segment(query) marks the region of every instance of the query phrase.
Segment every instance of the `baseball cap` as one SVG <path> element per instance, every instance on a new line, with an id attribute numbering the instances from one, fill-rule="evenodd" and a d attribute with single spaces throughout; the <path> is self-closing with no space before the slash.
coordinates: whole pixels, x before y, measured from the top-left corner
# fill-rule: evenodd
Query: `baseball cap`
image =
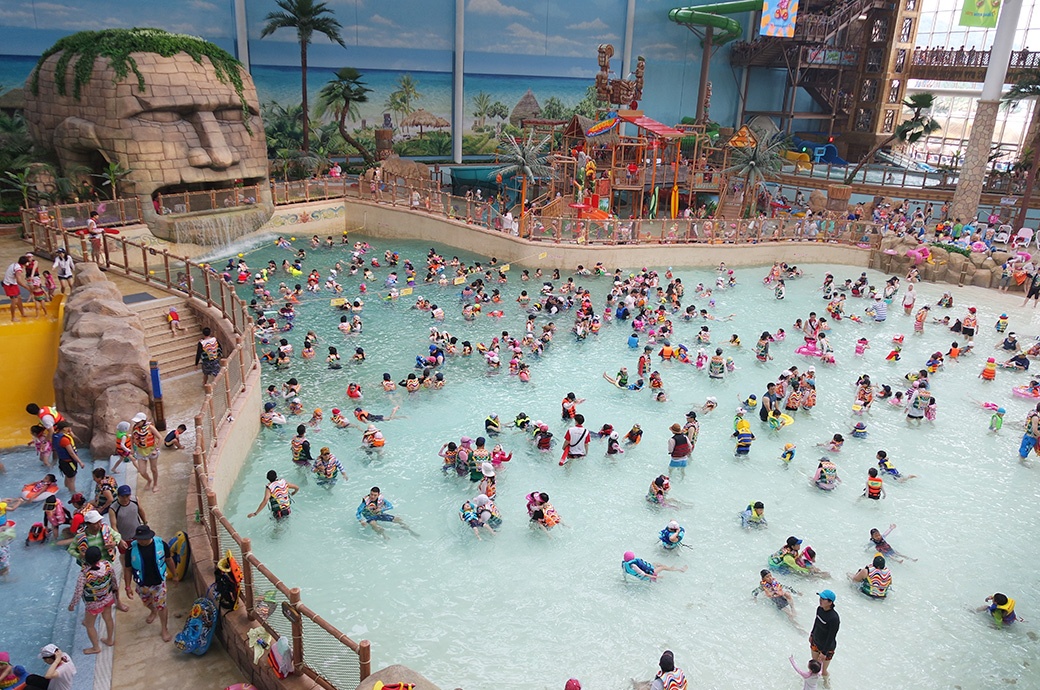
<path id="1" fill-rule="evenodd" d="M 332 410 L 332 414 L 335 415 L 339 415 L 341 412 L 339 408 L 333 408 Z"/>
<path id="2" fill-rule="evenodd" d="M 56 655 L 59 650 L 57 646 L 53 644 L 48 644 L 41 648 L 40 653 L 40 658 L 43 659 L 56 656 Z"/>
<path id="3" fill-rule="evenodd" d="M 678 522 L 674 520 L 672 520 L 667 525 L 668 529 L 672 530 L 676 530 L 680 527 Z"/>
<path id="4" fill-rule="evenodd" d="M 128 485 L 120 485 L 117 490 L 117 496 L 128 496 L 132 494 L 132 488 Z"/>
<path id="5" fill-rule="evenodd" d="M 99 512 L 95 510 L 91 510 L 84 513 L 84 521 L 91 524 L 95 524 L 101 522 L 103 518 Z"/>
<path id="6" fill-rule="evenodd" d="M 830 589 L 826 589 L 818 593 L 818 596 L 822 599 L 826 599 L 832 602 L 836 601 L 836 596 L 834 592 Z"/>
<path id="7" fill-rule="evenodd" d="M 143 412 L 139 412 L 132 418 L 132 422 L 139 423 L 147 420 L 147 415 Z"/>
<path id="8" fill-rule="evenodd" d="M 276 404 L 272 402 L 266 402 L 264 406 L 264 410 L 266 411 L 270 411 L 276 408 Z"/>

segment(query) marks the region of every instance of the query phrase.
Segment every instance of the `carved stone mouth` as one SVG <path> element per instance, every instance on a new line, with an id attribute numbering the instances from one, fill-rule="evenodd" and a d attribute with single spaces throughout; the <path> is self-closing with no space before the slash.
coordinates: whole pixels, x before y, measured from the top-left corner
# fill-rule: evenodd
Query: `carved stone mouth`
<path id="1" fill-rule="evenodd" d="M 202 192 L 230 190 L 239 187 L 248 187 L 256 185 L 267 185 L 266 179 L 262 177 L 255 177 L 251 178 L 243 178 L 239 180 L 223 180 L 211 182 L 186 183 L 162 186 L 152 192 L 152 198 L 156 199 L 160 196 L 170 196 Z"/>

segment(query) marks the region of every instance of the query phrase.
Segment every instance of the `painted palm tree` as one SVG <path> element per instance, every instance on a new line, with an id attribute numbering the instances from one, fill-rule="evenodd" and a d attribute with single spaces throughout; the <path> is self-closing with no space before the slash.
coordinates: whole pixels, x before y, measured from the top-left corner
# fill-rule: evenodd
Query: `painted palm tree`
<path id="1" fill-rule="evenodd" d="M 473 97 L 473 115 L 476 120 L 475 124 L 475 128 L 480 129 L 484 127 L 489 110 L 492 104 L 491 95 L 483 91 L 481 91 Z"/>
<path id="2" fill-rule="evenodd" d="M 911 116 L 897 125 L 893 133 L 876 144 L 850 173 L 846 176 L 845 184 L 851 184 L 859 172 L 868 162 L 872 161 L 879 150 L 897 141 L 904 144 L 912 144 L 941 129 L 941 125 L 928 114 L 934 103 L 935 98 L 933 94 L 925 92 L 915 94 L 904 100 L 902 105 L 911 110 Z"/>
<path id="3" fill-rule="evenodd" d="M 756 197 L 759 186 L 767 180 L 777 177 L 782 169 L 784 159 L 783 154 L 788 148 L 788 140 L 780 133 L 769 138 L 759 137 L 754 146 L 735 148 L 730 156 L 731 166 L 723 171 L 726 175 L 737 176 L 743 178 L 743 201 L 741 207 L 741 216 L 746 217 L 748 210 Z"/>
<path id="4" fill-rule="evenodd" d="M 401 93 L 397 91 L 391 93 L 384 103 L 384 107 L 393 113 L 397 127 L 400 128 L 401 115 L 408 115 L 407 106 Z"/>
<path id="5" fill-rule="evenodd" d="M 405 73 L 400 76 L 398 80 L 398 87 L 397 92 L 401 94 L 404 106 L 406 110 L 405 115 L 411 114 L 414 110 L 412 106 L 413 102 L 422 99 L 422 94 L 417 91 L 417 84 L 410 74 Z"/>
<path id="6" fill-rule="evenodd" d="M 315 33 L 323 34 L 330 40 L 346 48 L 340 33 L 342 27 L 324 2 L 316 2 L 312 0 L 276 0 L 276 4 L 283 11 L 270 13 L 264 18 L 265 24 L 261 33 L 261 38 L 265 38 L 282 28 L 296 29 L 300 49 L 302 101 L 302 151 L 309 151 L 309 133 L 307 79 L 307 60 L 308 48 Z"/>
<path id="7" fill-rule="evenodd" d="M 1019 102 L 1026 100 L 1034 100 L 1033 109 L 1033 121 L 1030 127 L 1034 133 L 1034 138 L 1028 142 L 1024 142 L 1024 152 L 1028 150 L 1031 154 L 1027 172 L 1022 204 L 1015 227 L 1020 228 L 1025 226 L 1027 213 L 1035 185 L 1038 166 L 1040 166 L 1040 97 L 1040 71 L 1033 70 L 1022 75 L 1019 79 L 1002 98 L 1007 103 Z"/>
<path id="8" fill-rule="evenodd" d="M 368 101 L 368 95 L 371 91 L 361 79 L 361 73 L 353 67 L 344 67 L 335 72 L 335 78 L 329 81 L 319 93 L 318 108 L 318 115 L 321 116 L 328 112 L 332 112 L 336 119 L 340 136 L 361 154 L 368 166 L 375 167 L 376 162 L 372 154 L 346 130 L 346 121 L 348 117 L 352 120 L 357 119 L 358 113 L 357 105 Z"/>
<path id="9" fill-rule="evenodd" d="M 552 173 L 551 169 L 545 162 L 552 139 L 551 134 L 536 140 L 532 129 L 524 139 L 508 135 L 501 138 L 499 146 L 499 160 L 505 164 L 489 173 L 489 179 L 495 179 L 500 175 L 504 178 L 510 175 L 519 175 L 521 179 L 521 196 L 520 205 L 522 218 L 526 199 L 527 180 L 550 177 Z"/>

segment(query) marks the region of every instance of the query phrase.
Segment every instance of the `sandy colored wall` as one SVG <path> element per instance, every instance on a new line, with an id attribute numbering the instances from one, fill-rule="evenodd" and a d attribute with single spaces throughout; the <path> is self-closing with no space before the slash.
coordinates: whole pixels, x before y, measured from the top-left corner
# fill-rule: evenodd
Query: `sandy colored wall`
<path id="1" fill-rule="evenodd" d="M 347 229 L 382 238 L 424 241 L 439 247 L 446 245 L 496 258 L 501 262 L 518 262 L 530 267 L 572 269 L 580 263 L 588 267 L 600 261 L 607 267 L 664 266 L 702 267 L 716 265 L 722 260 L 732 267 L 769 265 L 777 259 L 793 263 L 831 263 L 867 265 L 870 251 L 845 245 L 807 242 L 801 243 L 790 242 L 747 245 L 609 245 L 581 247 L 577 245 L 531 242 L 476 226 L 379 204 L 348 200 L 345 204 Z"/>
<path id="2" fill-rule="evenodd" d="M 218 448 L 210 452 L 211 487 L 216 494 L 219 505 L 224 505 L 237 478 L 248 457 L 260 429 L 258 410 L 262 409 L 262 387 L 260 383 L 260 370 L 258 366 L 248 374 L 245 381 L 246 390 L 237 400 L 232 410 L 233 422 L 225 426 L 218 440 Z"/>

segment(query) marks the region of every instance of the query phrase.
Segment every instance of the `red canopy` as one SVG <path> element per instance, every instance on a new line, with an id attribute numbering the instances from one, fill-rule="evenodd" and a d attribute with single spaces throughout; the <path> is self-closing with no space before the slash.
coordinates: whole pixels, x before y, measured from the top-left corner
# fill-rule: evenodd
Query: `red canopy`
<path id="1" fill-rule="evenodd" d="M 619 114 L 619 118 L 640 128 L 653 133 L 658 137 L 672 139 L 685 137 L 685 133 L 645 116 L 628 116 Z"/>

